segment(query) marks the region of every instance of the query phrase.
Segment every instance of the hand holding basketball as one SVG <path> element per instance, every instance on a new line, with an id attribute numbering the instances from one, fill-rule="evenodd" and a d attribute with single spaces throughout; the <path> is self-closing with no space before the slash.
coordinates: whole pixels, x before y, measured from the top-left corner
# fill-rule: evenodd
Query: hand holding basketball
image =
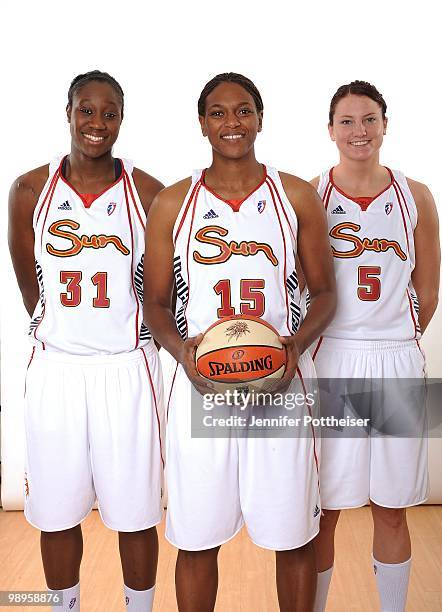
<path id="1" fill-rule="evenodd" d="M 213 389 L 210 382 L 201 377 L 198 372 L 195 365 L 195 352 L 203 337 L 203 334 L 198 334 L 197 336 L 188 338 L 183 342 L 181 352 L 181 357 L 179 360 L 185 371 L 188 378 L 197 391 L 202 394 L 213 393 Z"/>
<path id="2" fill-rule="evenodd" d="M 298 363 L 300 356 L 300 352 L 295 335 L 290 336 L 279 336 L 280 341 L 286 349 L 287 360 L 284 375 L 278 380 L 277 380 L 272 388 L 272 393 L 281 392 L 286 391 L 295 375 L 296 375 Z"/>

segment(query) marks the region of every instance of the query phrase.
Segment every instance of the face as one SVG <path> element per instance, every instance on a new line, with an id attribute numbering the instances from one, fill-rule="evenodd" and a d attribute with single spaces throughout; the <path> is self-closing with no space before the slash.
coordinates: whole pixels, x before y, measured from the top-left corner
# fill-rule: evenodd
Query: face
<path id="1" fill-rule="evenodd" d="M 213 149 L 225 158 L 239 159 L 245 156 L 253 147 L 257 134 L 262 128 L 262 113 L 257 111 L 254 100 L 250 93 L 237 83 L 223 82 L 216 87 L 206 98 L 205 116 L 199 118 L 203 135 L 208 137 Z"/>
<path id="2" fill-rule="evenodd" d="M 377 154 L 382 144 L 387 125 L 387 119 L 382 117 L 382 110 L 378 103 L 367 96 L 349 94 L 337 103 L 333 120 L 333 125 L 329 126 L 330 138 L 335 141 L 341 156 L 356 160 L 366 160 Z"/>
<path id="3" fill-rule="evenodd" d="M 106 82 L 90 81 L 76 91 L 73 97 L 72 107 L 67 106 L 67 115 L 70 126 L 72 145 L 88 157 L 97 158 L 110 151 L 118 136 L 122 118 L 121 100 L 114 88 Z"/>

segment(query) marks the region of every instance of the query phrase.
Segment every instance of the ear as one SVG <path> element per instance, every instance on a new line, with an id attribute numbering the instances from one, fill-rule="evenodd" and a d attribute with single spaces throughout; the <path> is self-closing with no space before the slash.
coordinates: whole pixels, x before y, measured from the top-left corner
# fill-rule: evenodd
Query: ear
<path id="1" fill-rule="evenodd" d="M 207 137 L 207 131 L 205 125 L 205 117 L 200 115 L 199 116 L 199 121 L 203 137 Z"/>
<path id="2" fill-rule="evenodd" d="M 328 129 L 330 137 L 333 142 L 335 141 L 334 129 L 333 124 L 328 123 Z"/>
<path id="3" fill-rule="evenodd" d="M 388 119 L 387 117 L 384 117 L 383 122 L 384 129 L 383 130 L 383 134 L 386 135 L 387 131 Z"/>
<path id="4" fill-rule="evenodd" d="M 66 111 L 68 123 L 72 122 L 71 121 L 71 115 L 72 109 L 70 105 L 68 104 L 66 107 Z"/>
<path id="5" fill-rule="evenodd" d="M 263 111 L 260 111 L 258 114 L 258 132 L 260 132 L 262 131 L 263 117 Z"/>

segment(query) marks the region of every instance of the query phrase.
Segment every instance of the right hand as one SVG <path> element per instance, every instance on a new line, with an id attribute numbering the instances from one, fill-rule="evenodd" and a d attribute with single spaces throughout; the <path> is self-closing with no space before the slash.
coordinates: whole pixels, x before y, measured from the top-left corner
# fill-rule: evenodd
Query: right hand
<path id="1" fill-rule="evenodd" d="M 212 383 L 201 376 L 196 369 L 195 356 L 196 350 L 203 337 L 203 333 L 196 336 L 197 337 L 188 338 L 183 342 L 179 361 L 184 369 L 186 374 L 190 381 L 197 391 L 203 395 L 208 393 L 211 394 L 215 393 L 214 388 Z"/>

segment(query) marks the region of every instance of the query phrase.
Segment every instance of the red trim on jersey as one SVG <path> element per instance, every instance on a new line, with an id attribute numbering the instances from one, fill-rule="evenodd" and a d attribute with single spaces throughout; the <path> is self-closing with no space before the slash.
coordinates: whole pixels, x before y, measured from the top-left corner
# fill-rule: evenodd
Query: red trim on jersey
<path id="1" fill-rule="evenodd" d="M 39 211 L 37 215 L 36 224 L 37 224 L 41 213 L 44 206 L 51 190 L 54 186 L 54 184 L 58 178 L 58 174 L 60 169 L 60 166 L 54 173 L 53 177 L 52 178 L 48 189 L 41 205 Z"/>
<path id="2" fill-rule="evenodd" d="M 333 185 L 329 181 L 327 184 L 324 194 L 323 201 L 325 209 L 326 211 L 328 208 L 329 202 L 331 194 L 333 189 Z"/>
<path id="3" fill-rule="evenodd" d="M 126 186 L 126 182 L 123 180 L 124 193 L 125 195 L 128 218 L 131 235 L 131 281 L 132 287 L 136 301 L 137 305 L 135 326 L 136 332 L 136 341 L 134 349 L 138 349 L 139 339 L 139 318 L 140 304 L 137 292 L 135 287 L 134 280 L 134 239 L 132 223 L 129 204 L 127 191 Z"/>
<path id="4" fill-rule="evenodd" d="M 196 190 L 201 183 L 201 179 L 199 179 L 195 184 L 190 196 L 186 205 L 185 210 L 180 221 L 177 231 L 173 239 L 173 241 L 175 244 L 181 229 L 187 215 L 188 211 L 194 197 Z"/>
<path id="5" fill-rule="evenodd" d="M 264 175 L 262 179 L 257 186 L 253 188 L 251 192 L 241 199 L 234 199 L 228 200 L 224 198 L 218 194 L 205 183 L 205 179 L 206 169 L 203 170 L 201 178 L 201 182 L 205 189 L 217 198 L 229 206 L 235 212 L 239 212 L 241 205 L 254 193 L 263 185 L 267 178 L 267 168 L 263 163 Z"/>
<path id="6" fill-rule="evenodd" d="M 415 315 L 413 303 L 410 295 L 408 287 L 407 286 L 406 292 L 409 302 L 410 311 L 415 331 L 415 338 L 417 337 L 418 331 L 418 326 Z"/>
<path id="7" fill-rule="evenodd" d="M 272 185 L 275 191 L 286 219 L 290 232 L 295 243 L 296 245 L 297 240 L 295 234 L 293 230 L 287 214 L 282 200 L 279 193 L 278 189 L 275 183 L 272 178 L 268 175 L 268 180 Z"/>
<path id="8" fill-rule="evenodd" d="M 286 303 L 287 319 L 286 321 L 288 332 L 290 335 L 294 332 L 291 328 L 289 320 L 290 314 L 286 278 L 287 280 L 287 274 L 286 251 L 286 242 L 284 233 L 281 221 L 273 191 L 270 183 L 266 182 L 267 186 L 268 186 L 277 216 L 283 240 L 284 252 L 284 283 Z"/>
<path id="9" fill-rule="evenodd" d="M 319 471 L 319 466 L 316 449 L 316 439 L 314 427 L 312 423 L 310 424 L 311 428 L 313 437 L 313 451 L 317 474 L 318 490 L 320 490 Z M 304 396 L 305 398 L 307 394 L 306 387 L 303 378 L 299 365 L 297 367 L 297 373 L 300 379 L 303 388 Z M 312 416 L 310 406 L 306 403 L 310 418 Z"/>
<path id="10" fill-rule="evenodd" d="M 153 383 L 147 358 L 144 350 L 141 346 L 141 350 L 143 355 L 146 368 L 150 384 L 153 397 L 156 415 L 158 427 L 158 433 L 160 452 L 161 459 L 164 469 L 165 462 L 163 456 L 162 444 L 161 437 L 161 433 L 160 418 L 159 418 L 157 402 L 155 390 Z"/>
<path id="11" fill-rule="evenodd" d="M 392 186 L 395 180 L 392 171 L 387 167 L 384 168 L 389 172 L 390 179 L 390 183 L 376 195 L 372 198 L 371 202 L 361 204 L 359 200 L 366 197 L 362 196 L 356 197 L 351 196 L 346 193 L 335 184 L 333 177 L 333 172 L 334 168 L 332 167 L 329 172 L 329 180 L 338 193 L 339 193 L 348 199 L 354 202 L 360 206 L 361 210 L 365 212 L 368 208 L 375 200 Z"/>
<path id="12" fill-rule="evenodd" d="M 410 252 L 408 234 L 407 226 L 405 217 L 402 204 L 400 198 L 396 185 L 396 183 L 393 183 L 393 185 L 396 195 L 403 221 L 404 229 L 407 245 L 407 250 L 408 254 Z"/>
<path id="13" fill-rule="evenodd" d="M 173 388 L 175 381 L 176 376 L 179 364 L 177 362 L 174 374 L 172 380 L 171 386 L 168 399 L 166 411 L 166 421 L 168 421 L 169 410 L 170 406 L 170 402 L 172 394 Z"/>
<path id="14" fill-rule="evenodd" d="M 188 325 L 186 313 L 187 309 L 190 299 L 190 285 L 189 262 L 189 256 L 190 240 L 193 226 L 196 207 L 198 197 L 201 186 L 201 183 L 199 183 L 199 186 L 195 194 L 190 225 L 187 244 L 186 255 L 187 283 L 188 281 L 188 296 L 183 313 L 186 325 L 187 335 L 188 333 Z"/>
<path id="15" fill-rule="evenodd" d="M 396 185 L 398 189 L 401 196 L 402 196 L 403 202 L 405 206 L 407 213 L 408 216 L 410 220 L 410 224 L 411 222 L 411 218 L 407 203 L 405 197 L 401 188 L 398 182 L 395 180 L 394 184 Z"/>
<path id="16" fill-rule="evenodd" d="M 123 173 L 126 181 L 133 204 L 138 217 L 143 229 L 144 231 L 145 229 L 145 223 L 142 218 L 135 198 L 134 195 L 129 177 L 122 163 L 123 171 Z"/>
<path id="17" fill-rule="evenodd" d="M 56 185 L 60 176 L 60 172 L 58 170 L 56 173 L 57 180 L 54 182 L 51 194 L 49 198 L 44 219 L 42 226 L 41 233 L 41 240 L 40 245 L 42 249 L 43 237 L 44 229 L 46 222 L 51 203 L 52 203 L 53 196 L 55 191 Z"/>
<path id="18" fill-rule="evenodd" d="M 33 334 L 35 339 L 41 343 L 42 345 L 43 350 L 45 350 L 45 346 L 44 342 L 37 337 L 37 330 L 44 318 L 45 312 L 45 305 L 43 305 L 42 314 L 41 318 L 39 322 L 34 329 L 34 330 Z"/>
<path id="19" fill-rule="evenodd" d="M 318 342 L 316 346 L 312 356 L 312 360 L 314 361 L 316 356 L 323 341 L 323 336 L 320 336 L 318 340 Z"/>
<path id="20" fill-rule="evenodd" d="M 61 170 L 62 165 L 67 156 L 67 155 L 61 160 L 60 167 L 60 176 L 63 182 L 67 185 L 73 190 L 75 194 L 79 196 L 85 208 L 89 208 L 91 206 L 92 202 L 89 204 L 84 200 L 83 195 L 79 193 L 75 187 L 62 175 Z M 101 196 L 107 191 L 116 185 L 120 181 L 121 181 L 124 174 L 124 167 L 122 161 L 123 160 L 119 160 L 122 166 L 122 171 L 120 176 L 113 182 L 107 186 L 100 192 L 96 195 L 95 200 Z"/>

